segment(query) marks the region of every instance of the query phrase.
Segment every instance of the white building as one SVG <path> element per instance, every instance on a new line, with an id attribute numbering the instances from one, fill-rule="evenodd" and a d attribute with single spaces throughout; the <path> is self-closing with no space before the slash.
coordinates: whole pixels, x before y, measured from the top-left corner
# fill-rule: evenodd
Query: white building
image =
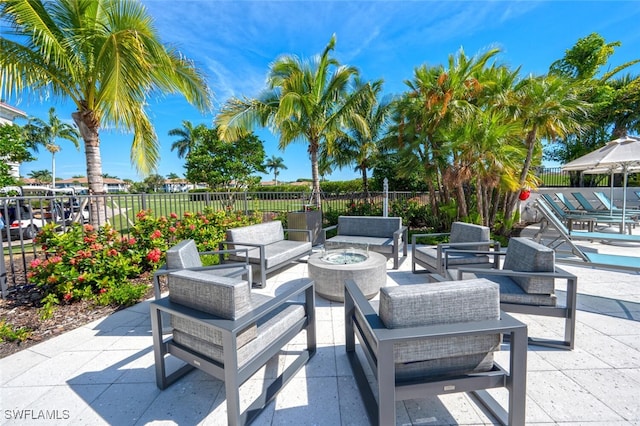
<path id="1" fill-rule="evenodd" d="M 13 124 L 16 118 L 27 118 L 27 114 L 24 112 L 1 101 L 0 102 L 0 125 Z M 16 178 L 20 178 L 19 169 L 20 163 L 11 162 L 7 162 L 11 169 L 11 175 Z"/>

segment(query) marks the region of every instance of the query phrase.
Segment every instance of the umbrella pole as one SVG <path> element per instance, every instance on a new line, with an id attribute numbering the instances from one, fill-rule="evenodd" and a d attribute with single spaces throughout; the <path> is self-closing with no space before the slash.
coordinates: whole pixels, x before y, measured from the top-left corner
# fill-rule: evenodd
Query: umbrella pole
<path id="1" fill-rule="evenodd" d="M 625 233 L 625 225 L 626 207 L 626 203 L 627 199 L 626 194 L 627 184 L 628 168 L 625 164 L 623 167 L 623 197 L 622 218 L 622 226 L 621 233 Z"/>
<path id="2" fill-rule="evenodd" d="M 611 199 L 610 206 L 610 217 L 613 217 L 614 188 L 614 177 L 615 173 L 613 168 L 611 169 L 610 186 L 610 201 Z"/>

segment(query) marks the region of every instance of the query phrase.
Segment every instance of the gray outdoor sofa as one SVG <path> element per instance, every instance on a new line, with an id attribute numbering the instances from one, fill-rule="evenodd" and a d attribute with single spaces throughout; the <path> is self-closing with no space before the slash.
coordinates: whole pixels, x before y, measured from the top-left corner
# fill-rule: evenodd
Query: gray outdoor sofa
<path id="1" fill-rule="evenodd" d="M 311 254 L 312 250 L 311 231 L 299 229 L 283 229 L 281 221 L 271 221 L 253 225 L 226 230 L 226 241 L 220 242 L 220 249 L 226 248 L 230 250 L 248 249 L 247 259 L 254 271 L 254 285 L 264 288 L 266 284 L 267 274 Z M 291 241 L 285 237 L 285 230 L 288 234 L 297 233 L 306 233 L 306 241 Z M 245 262 L 246 257 L 236 254 L 230 254 L 226 260 L 237 262 Z"/>
<path id="2" fill-rule="evenodd" d="M 393 257 L 394 261 L 393 269 L 398 269 L 400 246 L 403 246 L 403 256 L 407 257 L 408 245 L 408 227 L 402 225 L 402 219 L 398 217 L 352 216 L 339 216 L 337 225 L 330 226 L 323 229 L 324 233 L 325 246 L 326 250 L 349 247 L 368 249 L 381 253 L 388 257 Z M 327 239 L 327 232 L 337 228 L 337 235 Z"/>

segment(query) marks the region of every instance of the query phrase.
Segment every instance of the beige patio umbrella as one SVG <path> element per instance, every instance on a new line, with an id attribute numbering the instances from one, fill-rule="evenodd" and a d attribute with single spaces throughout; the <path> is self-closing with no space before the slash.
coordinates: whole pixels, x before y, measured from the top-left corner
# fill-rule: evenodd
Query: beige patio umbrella
<path id="1" fill-rule="evenodd" d="M 624 229 L 624 224 L 626 212 L 626 197 L 627 179 L 628 173 L 640 170 L 640 138 L 632 136 L 625 136 L 609 142 L 604 146 L 572 161 L 562 166 L 563 171 L 579 171 L 590 174 L 611 173 L 623 173 L 622 231 Z M 613 196 L 613 178 L 611 191 Z"/>

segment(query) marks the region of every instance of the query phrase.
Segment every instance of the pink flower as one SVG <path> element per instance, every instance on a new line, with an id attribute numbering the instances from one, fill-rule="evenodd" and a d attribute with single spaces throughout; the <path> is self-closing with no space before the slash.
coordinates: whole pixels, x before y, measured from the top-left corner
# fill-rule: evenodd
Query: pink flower
<path id="1" fill-rule="evenodd" d="M 160 249 L 156 248 L 154 248 L 148 253 L 146 257 L 150 262 L 155 263 L 159 262 L 161 257 L 161 253 Z"/>
<path id="2" fill-rule="evenodd" d="M 80 275 L 79 277 L 78 275 L 78 282 L 84 282 L 86 279 L 84 275 Z"/>
<path id="3" fill-rule="evenodd" d="M 107 289 L 105 288 L 101 288 L 99 291 L 100 294 L 103 294 L 107 292 Z"/>
<path id="4" fill-rule="evenodd" d="M 169 226 L 169 231 L 170 233 L 174 233 L 176 232 L 176 228 L 172 226 L 170 228 Z"/>
<path id="5" fill-rule="evenodd" d="M 157 239 L 162 237 L 162 234 L 160 230 L 156 230 L 151 234 L 150 238 L 153 239 Z"/>
<path id="6" fill-rule="evenodd" d="M 92 232 L 94 231 L 94 227 L 92 225 L 88 224 L 87 224 L 85 225 L 84 226 L 84 231 L 87 232 Z"/>
<path id="7" fill-rule="evenodd" d="M 178 218 L 178 215 L 177 214 L 172 212 L 171 214 L 170 212 L 170 218 L 174 219 Z"/>
<path id="8" fill-rule="evenodd" d="M 146 211 L 143 210 L 139 211 L 136 215 L 137 219 L 144 219 L 146 216 Z"/>
<path id="9" fill-rule="evenodd" d="M 31 261 L 30 266 L 32 268 L 36 268 L 41 265 L 42 261 L 41 259 L 35 259 Z"/>
<path id="10" fill-rule="evenodd" d="M 63 299 L 68 302 L 69 301 L 72 299 L 72 294 L 70 293 L 66 293 L 65 295 L 64 293 Z"/>
<path id="11" fill-rule="evenodd" d="M 112 256 L 110 257 L 116 256 L 118 255 L 118 251 L 117 250 L 112 248 L 108 252 L 108 256 Z"/>
<path id="12" fill-rule="evenodd" d="M 192 224 L 189 226 L 190 230 L 195 230 L 195 226 L 196 225 Z"/>
<path id="13" fill-rule="evenodd" d="M 131 245 L 135 245 L 136 241 L 137 242 L 135 238 L 131 237 L 130 239 L 129 237 L 128 244 Z"/>

